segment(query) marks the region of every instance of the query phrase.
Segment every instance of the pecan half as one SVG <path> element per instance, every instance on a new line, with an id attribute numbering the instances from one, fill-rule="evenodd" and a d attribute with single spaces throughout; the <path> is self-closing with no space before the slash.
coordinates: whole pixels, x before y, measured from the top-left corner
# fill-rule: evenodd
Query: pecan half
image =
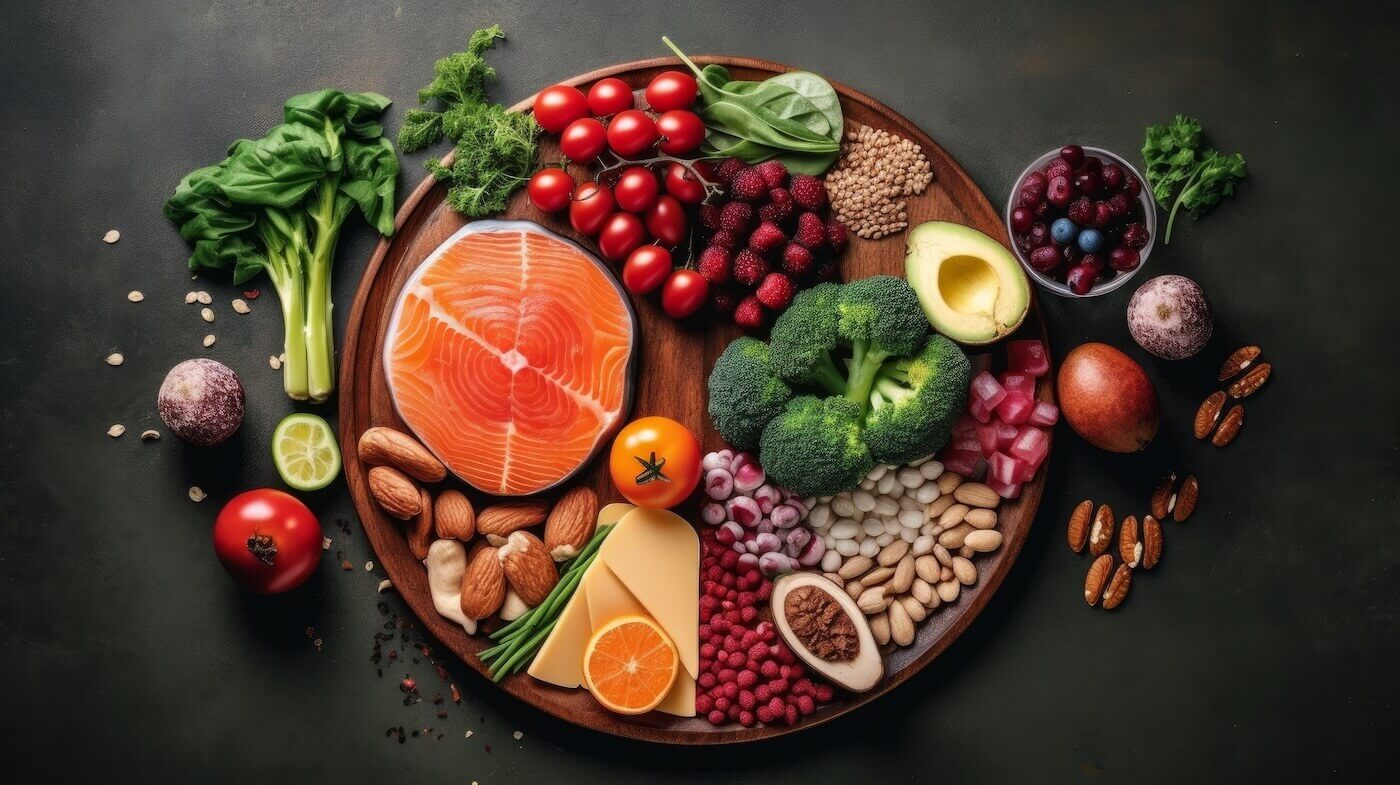
<path id="1" fill-rule="evenodd" d="M 1199 407 L 1194 420 L 1194 436 L 1199 440 L 1205 439 L 1214 430 L 1227 399 L 1226 393 L 1222 391 L 1216 391 L 1206 398 Z"/>
<path id="2" fill-rule="evenodd" d="M 1243 376 L 1234 382 L 1229 388 L 1229 393 L 1232 398 L 1241 399 L 1251 395 L 1260 389 L 1270 376 L 1272 367 L 1270 363 L 1265 362 L 1256 366 Z"/>
<path id="3" fill-rule="evenodd" d="M 1188 475 L 1183 481 L 1182 486 L 1177 495 L 1177 502 L 1173 511 L 1173 520 L 1177 522 L 1184 522 L 1193 513 L 1198 501 L 1199 489 L 1197 479 L 1192 475 Z"/>
<path id="4" fill-rule="evenodd" d="M 1251 345 L 1238 349 L 1229 356 L 1223 364 L 1218 375 L 1218 380 L 1223 382 L 1233 377 L 1248 368 L 1261 353 L 1260 347 Z"/>
<path id="5" fill-rule="evenodd" d="M 1143 556 L 1143 543 L 1140 537 L 1137 518 L 1130 514 L 1122 522 L 1119 530 L 1118 545 L 1120 559 L 1129 567 L 1136 567 L 1141 563 Z"/>
<path id="6" fill-rule="evenodd" d="M 1154 517 L 1148 514 L 1143 521 L 1143 535 L 1142 539 L 1143 549 L 1142 567 L 1149 570 L 1156 566 L 1162 555 L 1163 543 L 1163 535 L 1160 522 Z"/>
<path id="7" fill-rule="evenodd" d="M 1092 562 L 1086 575 L 1084 587 L 1084 600 L 1091 606 L 1096 605 L 1103 593 L 1108 581 L 1113 561 L 1111 555 L 1103 554 Z"/>
<path id="8" fill-rule="evenodd" d="M 1076 507 L 1068 521 L 1067 536 L 1068 544 L 1073 551 L 1077 553 L 1082 551 L 1087 541 L 1089 530 L 1089 524 L 1093 509 L 1093 501 L 1085 499 Z"/>
<path id="9" fill-rule="evenodd" d="M 1170 515 L 1175 502 L 1174 488 L 1177 480 L 1176 472 L 1171 472 L 1159 481 L 1152 494 L 1150 501 L 1151 512 L 1157 519 L 1164 519 Z"/>
<path id="10" fill-rule="evenodd" d="M 1107 552 L 1113 540 L 1115 521 L 1113 512 L 1107 504 L 1099 506 L 1090 529 L 1089 546 L 1091 554 L 1098 556 Z"/>
<path id="11" fill-rule="evenodd" d="M 1112 610 L 1121 605 L 1126 597 L 1131 583 L 1132 569 L 1126 564 L 1120 564 L 1112 577 L 1103 593 L 1102 606 L 1105 610 Z"/>
<path id="12" fill-rule="evenodd" d="M 1215 447 L 1225 447 L 1235 439 L 1242 427 L 1244 419 L 1244 408 L 1242 404 L 1236 404 L 1224 417 L 1211 442 Z"/>

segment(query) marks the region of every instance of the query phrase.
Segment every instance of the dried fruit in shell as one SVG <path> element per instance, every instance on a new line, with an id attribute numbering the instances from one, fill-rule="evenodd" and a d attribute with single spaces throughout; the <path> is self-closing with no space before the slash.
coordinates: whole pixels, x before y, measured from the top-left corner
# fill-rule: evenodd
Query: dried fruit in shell
<path id="1" fill-rule="evenodd" d="M 1244 408 L 1242 404 L 1236 404 L 1224 417 L 1211 442 L 1215 447 L 1224 447 L 1230 444 L 1237 436 L 1242 427 L 1244 419 Z"/>
<path id="2" fill-rule="evenodd" d="M 1206 398 L 1199 407 L 1194 420 L 1194 436 L 1199 440 L 1205 439 L 1214 430 L 1227 399 L 1226 393 L 1222 391 L 1216 391 Z"/>
<path id="3" fill-rule="evenodd" d="M 557 562 L 565 561 L 576 556 L 592 536 L 597 526 L 598 499 L 592 489 L 586 486 L 576 486 L 563 494 L 548 515 L 544 531 L 544 545 L 553 560 Z"/>
<path id="4" fill-rule="evenodd" d="M 1107 552 L 1113 540 L 1115 525 L 1114 513 L 1108 504 L 1099 506 L 1090 529 L 1089 540 L 1089 548 L 1092 555 L 1099 556 Z"/>
<path id="5" fill-rule="evenodd" d="M 1086 575 L 1084 587 L 1084 600 L 1092 607 L 1098 603 L 1108 581 L 1113 562 L 1112 556 L 1104 554 L 1097 557 L 1091 564 Z"/>
<path id="6" fill-rule="evenodd" d="M 1184 522 L 1194 511 L 1198 502 L 1199 490 L 1198 483 L 1194 475 L 1188 475 L 1183 481 L 1182 486 L 1177 495 L 1177 500 L 1172 513 L 1174 522 Z"/>
<path id="7" fill-rule="evenodd" d="M 1076 506 L 1069 520 L 1067 530 L 1067 538 L 1069 546 L 1076 553 L 1081 552 L 1087 543 L 1090 521 L 1093 511 L 1093 501 L 1086 499 Z"/>
<path id="8" fill-rule="evenodd" d="M 1261 353 L 1260 347 L 1251 345 L 1238 349 L 1229 356 L 1223 364 L 1218 375 L 1218 380 L 1223 382 L 1232 378 L 1250 366 Z"/>
<path id="9" fill-rule="evenodd" d="M 1131 585 L 1132 569 L 1126 564 L 1120 564 L 1105 589 L 1102 598 L 1102 607 L 1106 610 L 1112 610 L 1121 605 L 1125 598 Z"/>

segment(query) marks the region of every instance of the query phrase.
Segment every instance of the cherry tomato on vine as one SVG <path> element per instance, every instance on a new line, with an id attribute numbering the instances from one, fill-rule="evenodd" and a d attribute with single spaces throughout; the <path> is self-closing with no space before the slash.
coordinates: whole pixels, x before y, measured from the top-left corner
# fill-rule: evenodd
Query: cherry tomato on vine
<path id="1" fill-rule="evenodd" d="M 681 424 L 665 417 L 649 416 L 632 421 L 621 430 L 612 445 L 609 464 L 612 481 L 624 498 L 638 506 L 662 509 L 672 507 L 686 500 L 696 488 L 701 474 L 701 450 L 695 436 Z"/>
<path id="2" fill-rule="evenodd" d="M 621 157 L 635 157 L 646 151 L 655 144 L 659 136 L 655 122 L 646 114 L 640 110 L 630 109 L 618 113 L 612 120 L 607 129 L 608 146 Z"/>
<path id="3" fill-rule="evenodd" d="M 709 292 L 708 281 L 695 270 L 679 269 L 672 272 L 665 282 L 662 292 L 662 308 L 672 318 L 685 318 L 697 312 L 706 302 Z"/>
<path id="4" fill-rule="evenodd" d="M 676 162 L 671 162 L 666 167 L 664 179 L 664 184 L 666 192 L 685 204 L 698 204 L 702 202 L 707 194 L 704 184 L 683 164 Z"/>
<path id="5" fill-rule="evenodd" d="M 597 236 L 598 248 L 606 260 L 615 262 L 622 260 L 635 249 L 647 242 L 647 235 L 642 221 L 637 215 L 627 212 L 616 212 L 605 221 Z"/>
<path id="6" fill-rule="evenodd" d="M 662 138 L 659 147 L 662 152 L 671 155 L 682 155 L 693 151 L 699 147 L 705 138 L 705 125 L 695 113 L 682 109 L 666 111 L 656 122 L 656 127 Z"/>
<path id="7" fill-rule="evenodd" d="M 656 203 L 660 190 L 659 182 L 651 170 L 643 166 L 631 166 L 624 170 L 613 187 L 614 197 L 619 207 L 630 212 L 639 213 L 645 212 Z"/>
<path id="8" fill-rule="evenodd" d="M 616 204 L 610 189 L 595 182 L 589 182 L 581 185 L 576 189 L 569 206 L 570 222 L 573 228 L 582 234 L 589 236 L 596 236 L 609 217 L 615 212 Z"/>
<path id="9" fill-rule="evenodd" d="M 688 219 L 683 205 L 672 196 L 662 195 L 656 199 L 655 204 L 645 213 L 644 220 L 647 231 L 664 245 L 673 247 L 681 245 L 687 237 Z"/>
<path id="10" fill-rule="evenodd" d="M 574 87 L 565 85 L 553 85 L 540 92 L 535 101 L 533 110 L 538 124 L 546 131 L 552 133 L 560 133 L 572 122 L 587 115 L 589 110 L 587 99 L 581 91 Z"/>
<path id="11" fill-rule="evenodd" d="M 595 117 L 605 117 L 633 107 L 634 103 L 633 91 L 623 80 L 613 77 L 598 80 L 589 90 L 587 96 L 587 102 L 590 110 Z"/>
<path id="12" fill-rule="evenodd" d="M 299 586 L 315 571 L 322 554 L 322 529 L 316 517 L 306 505 L 288 493 L 273 489 L 259 489 L 245 492 L 231 499 L 219 512 L 213 530 L 214 548 L 217 556 L 224 567 L 244 589 L 261 594 L 280 593 Z"/>
<path id="13" fill-rule="evenodd" d="M 606 129 L 598 119 L 585 117 L 574 121 L 567 126 L 560 136 L 560 150 L 567 158 L 577 161 L 587 161 L 599 155 L 607 148 Z"/>
<path id="14" fill-rule="evenodd" d="M 531 177 L 527 187 L 527 192 L 532 205 L 545 212 L 557 212 L 569 206 L 575 183 L 574 179 L 565 170 L 555 167 L 541 169 Z"/>
<path id="15" fill-rule="evenodd" d="M 645 91 L 645 97 L 648 104 L 657 112 L 665 112 L 676 109 L 683 109 L 693 105 L 698 93 L 698 85 L 694 77 L 689 74 L 673 70 L 661 73 L 650 82 Z"/>
<path id="16" fill-rule="evenodd" d="M 661 286 L 672 270 L 673 260 L 671 253 L 667 249 L 653 245 L 644 245 L 635 249 L 628 255 L 622 270 L 622 282 L 629 292 L 640 295 L 649 293 Z"/>

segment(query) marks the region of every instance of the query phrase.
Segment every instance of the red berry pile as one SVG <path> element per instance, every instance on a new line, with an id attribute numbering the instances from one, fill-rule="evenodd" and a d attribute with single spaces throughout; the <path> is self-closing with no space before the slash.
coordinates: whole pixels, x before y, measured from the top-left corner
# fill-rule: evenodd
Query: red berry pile
<path id="1" fill-rule="evenodd" d="M 760 329 L 790 304 L 795 293 L 820 281 L 834 281 L 840 277 L 837 258 L 849 242 L 845 226 L 828 215 L 826 186 L 819 178 L 808 175 L 790 175 L 782 162 L 768 161 L 751 166 L 728 158 L 714 168 L 715 179 L 724 189 L 722 197 L 699 208 L 698 219 L 705 243 L 696 260 L 696 269 L 710 284 L 710 303 L 715 312 L 732 314 L 735 323 L 746 329 Z"/>
<path id="2" fill-rule="evenodd" d="M 1031 172 L 1017 185 L 1017 204 L 1010 216 L 1014 243 L 1031 265 L 1039 272 L 1066 284 L 1075 294 L 1083 295 L 1119 274 L 1135 270 L 1141 263 L 1140 251 L 1150 242 L 1139 197 L 1143 184 L 1122 165 L 1087 154 L 1080 145 L 1067 145 L 1043 169 Z M 1069 222 L 1057 237 L 1054 224 L 1062 218 Z"/>
<path id="3" fill-rule="evenodd" d="M 792 651 L 779 637 L 772 620 L 760 620 L 760 606 L 769 600 L 773 584 L 755 567 L 741 567 L 739 554 L 716 539 L 716 528 L 707 527 L 702 531 L 701 592 L 699 603 L 700 671 L 697 681 L 696 711 L 715 726 L 736 722 L 748 728 L 760 723 L 772 725 L 791 725 L 833 699 L 833 687 L 810 679 Z"/>

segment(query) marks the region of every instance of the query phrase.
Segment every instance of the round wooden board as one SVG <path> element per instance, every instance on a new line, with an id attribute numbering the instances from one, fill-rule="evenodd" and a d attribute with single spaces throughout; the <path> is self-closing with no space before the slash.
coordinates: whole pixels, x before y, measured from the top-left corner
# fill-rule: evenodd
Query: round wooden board
<path id="1" fill-rule="evenodd" d="M 467 222 L 444 204 L 445 190 L 429 177 L 409 196 L 396 217 L 396 235 L 379 243 L 361 282 L 350 315 L 341 360 L 339 425 L 347 484 L 366 532 L 393 585 L 434 637 L 483 674 L 485 668 L 475 655 L 487 645 L 484 636 L 472 637 L 433 610 L 423 566 L 409 552 L 401 524 L 384 513 L 368 495 L 365 466 L 357 459 L 357 437 L 371 426 L 384 425 L 404 429 L 389 396 L 381 358 L 387 325 L 399 292 L 407 277 L 440 243 Z M 525 702 L 568 722 L 620 736 L 671 744 L 718 744 L 750 741 L 795 732 L 838 717 L 897 687 L 943 652 L 973 620 L 1002 581 L 1023 544 L 1042 495 L 1046 472 L 1043 468 L 1018 499 L 1001 507 L 999 528 L 1006 537 L 1002 549 L 978 558 L 979 581 L 953 603 L 936 611 L 921 625 L 914 645 L 886 653 L 886 676 L 874 690 L 860 695 L 839 695 L 837 701 L 791 727 L 715 728 L 702 718 L 677 718 L 655 712 L 638 717 L 622 717 L 603 710 L 585 690 L 566 690 L 536 681 L 522 672 L 498 685 Z M 709 324 L 678 324 L 661 311 L 655 297 L 632 298 L 640 330 L 640 365 L 631 416 L 658 414 L 679 420 L 701 436 L 706 450 L 724 447 L 706 416 L 704 381 L 713 362 L 740 330 L 722 319 Z M 867 124 L 918 142 L 933 165 L 934 182 L 924 193 L 907 201 L 910 225 L 937 219 L 970 225 L 1005 243 L 1005 231 L 998 213 L 952 157 L 908 120 L 859 91 L 833 83 L 840 96 L 848 130 Z M 854 240 L 842 259 L 842 276 L 848 280 L 879 274 L 904 274 L 905 234 L 874 241 Z M 675 58 L 659 58 L 613 66 L 567 80 L 566 84 L 583 85 L 614 75 L 639 88 L 662 70 L 681 66 Z M 536 211 L 520 190 L 502 217 L 531 220 L 591 247 L 564 219 Z M 726 65 L 735 79 L 760 80 L 791 68 L 750 58 L 695 57 L 695 61 Z M 621 500 L 609 481 L 606 462 L 597 460 L 577 478 L 593 486 L 603 503 Z M 1033 309 L 1018 337 L 1046 337 L 1038 310 Z M 558 160 L 555 138 L 542 137 L 539 160 Z M 1044 378 L 1037 393 L 1040 400 L 1053 400 L 1052 376 Z M 998 345 L 989 352 L 1000 362 L 1005 352 Z M 677 511 L 695 521 L 695 506 Z M 482 495 L 450 479 L 484 504 Z M 514 108 L 528 111 L 533 98 Z M 478 687 L 494 688 L 485 678 Z"/>

